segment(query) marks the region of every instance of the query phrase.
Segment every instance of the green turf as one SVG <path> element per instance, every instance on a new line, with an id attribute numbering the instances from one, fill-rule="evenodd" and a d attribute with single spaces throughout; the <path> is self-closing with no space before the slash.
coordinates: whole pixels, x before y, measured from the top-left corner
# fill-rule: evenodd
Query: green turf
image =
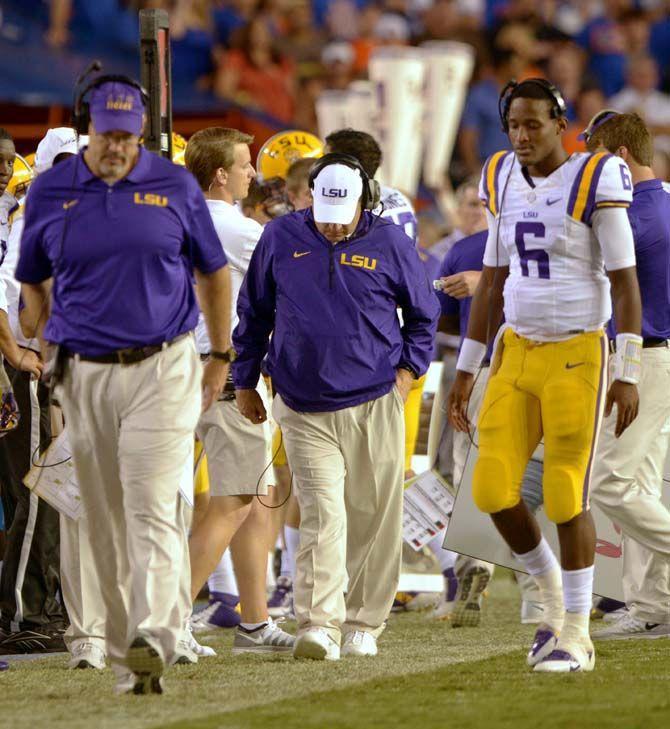
<path id="1" fill-rule="evenodd" d="M 64 657 L 15 666 L 0 676 L 0 720 L 11 729 L 40 727 L 78 729 L 152 729 L 160 727 L 204 729 L 308 728 L 428 727 L 543 729 L 595 727 L 624 729 L 670 727 L 670 667 L 667 660 L 669 643 L 664 640 L 608 643 L 598 649 L 597 669 L 592 675 L 562 676 L 534 675 L 524 667 L 524 651 L 532 634 L 532 627 L 519 625 L 517 589 L 506 579 L 494 581 L 480 629 L 453 629 L 422 614 L 394 615 L 381 641 L 378 659 L 349 659 L 336 663 L 295 661 L 289 657 L 268 660 L 257 656 L 230 657 L 231 632 L 206 640 L 220 651 L 218 658 L 202 660 L 198 666 L 172 668 L 167 677 L 167 693 L 160 697 L 112 696 L 112 674 L 66 670 Z"/>

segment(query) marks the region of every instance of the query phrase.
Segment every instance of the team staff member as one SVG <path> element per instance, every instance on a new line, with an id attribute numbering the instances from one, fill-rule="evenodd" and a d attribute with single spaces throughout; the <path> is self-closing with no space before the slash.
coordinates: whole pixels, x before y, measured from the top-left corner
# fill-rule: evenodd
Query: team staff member
<path id="1" fill-rule="evenodd" d="M 292 650 L 293 637 L 283 631 L 268 617 L 265 586 L 268 554 L 269 511 L 255 495 L 268 493 L 267 475 L 272 458 L 270 450 L 271 438 L 269 424 L 250 423 L 237 409 L 233 385 L 231 380 L 221 399 L 202 415 L 196 429 L 207 455 L 210 484 L 210 502 L 204 518 L 194 527 L 190 540 L 192 584 L 191 593 L 194 600 L 205 581 L 220 561 L 225 550 L 230 546 L 239 590 L 242 618 L 234 640 L 233 652 L 279 652 Z M 220 127 L 210 127 L 197 132 L 189 141 L 186 151 L 186 164 L 207 196 L 207 205 L 222 248 L 230 262 L 233 306 L 237 300 L 237 296 L 254 250 L 263 230 L 260 224 L 242 214 L 235 204 L 247 196 L 255 171 L 251 163 L 249 146 L 254 138 L 237 130 Z M 196 328 L 196 344 L 202 358 L 209 361 L 213 347 L 203 322 Z M 255 385 L 265 396 L 265 382 L 259 379 Z M 232 326 L 237 323 L 237 316 L 233 309 Z"/>
<path id="2" fill-rule="evenodd" d="M 178 591 L 185 534 L 177 524 L 178 490 L 182 478 L 191 473 L 193 432 L 202 407 L 206 411 L 221 391 L 229 368 L 223 353 L 229 349 L 230 284 L 226 261 L 201 192 L 191 174 L 138 146 L 144 118 L 142 97 L 137 87 L 117 81 L 103 81 L 89 92 L 90 144 L 83 152 L 39 176 L 30 192 L 16 278 L 22 282 L 28 323 L 37 329 L 45 354 L 48 342 L 59 345 L 64 374 L 58 392 L 68 426 L 75 468 L 92 535 L 91 548 L 107 613 L 106 640 L 108 655 L 119 676 L 129 669 L 136 674 L 134 693 L 162 692 L 160 677 L 166 663 L 172 659 L 181 631 Z M 199 314 L 192 282 L 194 273 L 213 348 L 223 356 L 209 361 L 202 375 L 192 335 Z M 48 280 L 54 277 L 51 297 Z"/>
<path id="3" fill-rule="evenodd" d="M 238 357 L 233 367 L 239 410 L 253 422 L 262 422 L 268 417 L 256 388 L 264 356 L 277 393 L 272 411 L 282 431 L 302 516 L 294 595 L 298 632 L 294 656 L 336 660 L 340 655 L 340 636 L 344 632 L 344 655 L 376 655 L 376 640 L 390 611 L 400 574 L 403 461 L 403 404 L 413 381 L 427 371 L 439 308 L 413 244 L 398 226 L 361 209 L 370 207 L 370 182 L 356 159 L 328 154 L 315 165 L 312 178 L 313 208 L 278 218 L 267 225 L 253 255 L 238 301 L 239 324 L 233 338 Z M 404 327 L 398 321 L 396 309 L 402 310 Z"/>
<path id="4" fill-rule="evenodd" d="M 23 485 L 23 478 L 28 471 L 40 437 L 44 447 L 50 443 L 51 425 L 48 391 L 45 385 L 26 373 L 18 374 L 13 368 L 10 375 L 22 406 L 22 418 L 16 432 L 0 440 L 0 460 L 4 480 L 14 489 L 18 503 L 10 534 L 9 546 L 5 558 L 1 585 L 3 624 L 16 628 L 0 644 L 0 653 L 39 653 L 65 650 L 60 592 L 68 609 L 68 616 L 76 627 L 79 611 L 71 611 L 69 583 L 59 579 L 59 513 Z M 8 238 L 5 258 L 0 267 L 0 316 L 5 319 L 24 365 L 31 360 L 42 364 L 38 357 L 39 343 L 23 334 L 19 321 L 20 284 L 14 277 L 24 223 L 24 201 L 12 217 L 11 231 Z M 37 147 L 35 168 L 43 170 L 77 152 L 77 139 L 73 128 L 50 129 Z M 36 607 L 48 616 L 47 620 L 35 619 Z M 104 616 L 96 619 L 99 626 L 104 624 Z M 41 428 L 32 427 L 32 423 L 38 420 Z"/>
<path id="5" fill-rule="evenodd" d="M 670 514 L 662 501 L 663 471 L 669 444 L 668 418 L 670 414 L 670 234 L 670 197 L 652 171 L 653 140 L 642 119 L 636 114 L 618 114 L 609 112 L 594 123 L 586 145 L 591 151 L 603 148 L 623 159 L 630 169 L 633 187 L 633 198 L 628 214 L 633 233 L 642 306 L 642 372 L 639 385 L 640 407 L 639 416 L 618 440 L 615 435 L 613 422 L 606 422 L 599 437 L 593 477 L 592 499 L 624 532 L 624 594 L 629 611 L 613 624 L 593 634 L 593 638 L 652 638 L 670 634 Z M 616 338 L 616 328 L 612 327 L 609 336 Z"/>

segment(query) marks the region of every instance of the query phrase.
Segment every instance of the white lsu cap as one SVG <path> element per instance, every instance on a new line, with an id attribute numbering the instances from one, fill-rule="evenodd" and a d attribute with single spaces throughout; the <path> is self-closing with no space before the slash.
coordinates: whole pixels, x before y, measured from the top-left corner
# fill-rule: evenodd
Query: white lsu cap
<path id="1" fill-rule="evenodd" d="M 40 142 L 36 150 L 35 163 L 35 170 L 39 174 L 51 168 L 56 157 L 61 154 L 78 154 L 78 146 L 77 135 L 74 129 L 66 127 L 48 129 L 46 136 Z"/>
<path id="2" fill-rule="evenodd" d="M 362 194 L 363 184 L 359 171 L 344 164 L 335 163 L 323 168 L 316 177 L 313 184 L 313 211 L 315 222 L 347 225 L 352 222 L 355 216 L 357 206 Z"/>

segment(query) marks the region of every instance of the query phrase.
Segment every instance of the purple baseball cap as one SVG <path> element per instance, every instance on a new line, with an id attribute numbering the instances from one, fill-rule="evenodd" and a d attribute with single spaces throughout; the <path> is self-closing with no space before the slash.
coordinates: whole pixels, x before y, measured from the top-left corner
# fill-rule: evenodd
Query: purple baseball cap
<path id="1" fill-rule="evenodd" d="M 102 84 L 91 91 L 89 104 L 90 116 L 96 131 L 101 134 L 113 131 L 121 131 L 140 136 L 143 130 L 142 120 L 144 112 L 144 107 L 141 95 L 138 89 L 122 82 L 112 81 Z"/>

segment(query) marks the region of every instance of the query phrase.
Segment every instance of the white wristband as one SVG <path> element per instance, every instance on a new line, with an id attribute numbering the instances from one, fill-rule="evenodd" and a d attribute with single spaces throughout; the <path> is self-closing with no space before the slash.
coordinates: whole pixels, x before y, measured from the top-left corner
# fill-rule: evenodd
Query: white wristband
<path id="1" fill-rule="evenodd" d="M 641 336 L 630 333 L 621 333 L 616 335 L 616 346 L 614 379 L 631 384 L 636 384 L 640 381 L 641 367 L 641 357 L 643 340 Z"/>
<path id="2" fill-rule="evenodd" d="M 480 342 L 466 337 L 463 341 L 457 362 L 457 370 L 461 370 L 469 373 L 474 374 L 478 371 L 486 354 L 487 346 Z"/>

